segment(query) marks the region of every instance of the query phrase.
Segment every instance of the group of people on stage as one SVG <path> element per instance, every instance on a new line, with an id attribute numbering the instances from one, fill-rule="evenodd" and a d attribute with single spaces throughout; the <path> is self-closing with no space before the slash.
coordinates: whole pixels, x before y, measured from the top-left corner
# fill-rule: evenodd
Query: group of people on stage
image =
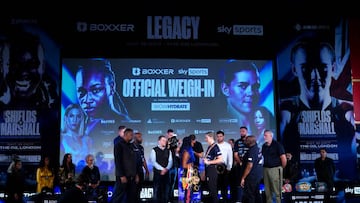
<path id="1" fill-rule="evenodd" d="M 261 147 L 257 143 L 256 136 L 248 134 L 247 127 L 243 126 L 240 129 L 240 138 L 236 140 L 232 138 L 225 142 L 225 133 L 221 131 L 206 133 L 204 139 L 208 146 L 205 151 L 194 134 L 179 139 L 173 129 L 168 129 L 167 134 L 158 136 L 158 145 L 152 148 L 149 159 L 153 167 L 153 201 L 161 203 L 174 202 L 174 189 L 182 189 L 184 193 L 181 199 L 187 203 L 194 201 L 193 192 L 201 190 L 208 190 L 209 192 L 206 202 L 263 202 L 262 197 L 259 191 L 260 183 L 264 182 L 266 202 L 281 202 L 282 187 L 285 182 L 294 186 L 298 178 L 299 172 L 297 162 L 293 160 L 291 154 L 286 153 L 282 144 L 276 141 L 272 130 L 265 130 L 263 135 L 265 142 Z M 37 187 L 36 193 L 52 192 L 56 178 L 61 188 L 60 202 L 66 202 L 75 198 L 83 202 L 91 200 L 104 203 L 108 199 L 103 197 L 99 188 L 101 179 L 99 167 L 95 165 L 95 155 L 89 154 L 85 157 L 86 163 L 80 174 L 75 176 L 75 166 L 72 162 L 72 153 L 65 153 L 59 170 L 55 172 L 50 163 L 50 159 L 47 155 L 42 158 L 36 174 Z M 111 199 L 112 203 L 125 202 L 141 202 L 140 195 L 145 180 L 149 178 L 149 171 L 142 144 L 142 134 L 124 126 L 119 126 L 118 135 L 114 140 L 115 183 Z M 13 202 L 22 202 L 24 178 L 20 159 L 14 159 L 8 170 L 9 175 L 8 182 L 8 201 Z M 326 183 L 330 188 L 334 187 L 334 179 L 335 167 L 332 159 L 326 156 L 326 149 L 320 149 L 321 156 L 314 162 L 318 180 Z M 204 170 L 200 167 L 201 162 L 205 165 Z M 230 194 L 227 193 L 230 187 Z"/>
<path id="2" fill-rule="evenodd" d="M 151 150 L 149 160 L 153 167 L 153 201 L 163 203 L 174 202 L 174 190 L 179 185 L 178 189 L 185 191 L 179 200 L 187 203 L 195 200 L 194 191 L 205 190 L 209 191 L 208 197 L 204 197 L 205 202 L 263 202 L 262 197 L 259 191 L 261 181 L 265 186 L 265 192 L 266 202 L 281 202 L 282 196 L 282 187 L 285 182 L 294 186 L 298 178 L 299 169 L 297 162 L 291 159 L 291 154 L 286 154 L 284 148 L 281 143 L 277 142 L 271 130 L 265 130 L 263 135 L 265 143 L 260 147 L 257 143 L 256 136 L 248 134 L 247 127 L 243 126 L 240 129 L 240 138 L 236 140 L 232 138 L 225 142 L 225 133 L 221 131 L 206 133 L 204 139 L 208 146 L 206 150 L 203 149 L 201 142 L 197 141 L 194 134 L 186 136 L 181 140 L 177 136 L 172 129 L 168 130 L 166 135 L 159 135 L 158 140 L 158 145 Z M 137 143 L 138 137 L 133 135 L 135 130 L 119 126 L 119 136 L 114 141 L 114 148 L 116 179 L 112 202 L 135 202 L 139 200 L 143 178 L 149 176 L 149 172 L 142 148 L 139 157 L 133 143 Z M 329 186 L 334 174 L 334 169 L 322 179 L 320 175 L 318 181 L 330 181 Z M 320 174 L 326 167 L 321 161 L 323 168 L 318 170 Z M 203 171 L 200 166 L 201 161 L 205 167 Z M 326 162 L 330 163 L 329 158 L 325 158 Z M 230 194 L 227 193 L 230 186 Z"/>

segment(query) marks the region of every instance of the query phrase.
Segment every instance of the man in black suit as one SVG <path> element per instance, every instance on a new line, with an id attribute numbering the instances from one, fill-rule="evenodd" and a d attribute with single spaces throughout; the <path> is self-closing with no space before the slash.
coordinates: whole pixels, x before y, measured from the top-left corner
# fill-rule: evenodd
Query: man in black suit
<path id="1" fill-rule="evenodd" d="M 136 173 L 136 154 L 133 149 L 133 144 L 130 142 L 133 138 L 134 133 L 132 129 L 128 128 L 124 131 L 124 136 L 120 138 L 119 142 L 116 143 L 114 147 L 115 171 L 116 180 L 115 182 L 114 191 L 111 202 L 114 203 L 118 203 L 136 202 L 136 183 L 139 179 Z"/>

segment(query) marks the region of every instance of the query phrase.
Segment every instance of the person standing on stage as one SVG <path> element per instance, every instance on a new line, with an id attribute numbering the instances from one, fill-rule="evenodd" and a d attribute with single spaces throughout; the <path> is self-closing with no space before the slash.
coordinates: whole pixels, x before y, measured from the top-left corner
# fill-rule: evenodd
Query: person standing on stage
<path id="1" fill-rule="evenodd" d="M 225 135 L 223 131 L 217 131 L 216 135 L 217 139 L 217 145 L 219 146 L 223 159 L 224 168 L 222 172 L 222 173 L 219 174 L 218 179 L 218 189 L 220 189 L 221 193 L 221 198 L 226 202 L 230 202 L 230 198 L 228 196 L 229 176 L 233 163 L 233 150 L 231 146 L 228 142 L 225 141 Z"/>
<path id="2" fill-rule="evenodd" d="M 263 175 L 262 170 L 263 159 L 261 151 L 257 144 L 256 136 L 250 135 L 246 137 L 246 144 L 249 149 L 245 154 L 243 158 L 244 170 L 241 180 L 240 184 L 244 189 L 244 193 L 243 197 L 242 202 L 251 203 L 262 203 L 261 196 L 259 192 L 259 186 Z"/>
<path id="3" fill-rule="evenodd" d="M 235 141 L 234 148 L 234 157 L 233 155 L 234 163 L 235 176 L 234 180 L 236 180 L 236 189 L 235 187 L 231 189 L 232 198 L 234 202 L 241 202 L 242 200 L 243 193 L 243 189 L 240 185 L 240 180 L 242 176 L 243 170 L 243 157 L 248 149 L 248 148 L 245 143 L 245 139 L 248 134 L 248 130 L 246 126 L 241 126 L 240 129 L 240 138 Z"/>
<path id="4" fill-rule="evenodd" d="M 287 162 L 284 148 L 283 148 L 282 144 L 273 139 L 273 132 L 269 130 L 265 130 L 264 135 L 265 142 L 262 147 L 262 153 L 264 157 L 264 166 L 263 164 L 264 180 L 266 200 L 267 203 L 273 203 L 273 195 L 275 195 L 277 203 L 281 203 L 281 191 L 283 180 L 283 168 L 285 168 Z"/>
<path id="5" fill-rule="evenodd" d="M 136 173 L 136 155 L 133 149 L 133 144 L 130 142 L 133 138 L 133 131 L 131 128 L 127 128 L 124 133 L 124 137 L 120 137 L 120 141 L 115 144 L 114 149 L 115 171 L 116 180 L 115 182 L 114 191 L 111 202 L 114 203 L 120 203 L 135 202 L 136 200 L 135 195 L 136 197 L 136 182 L 138 181 L 138 177 Z"/>
<path id="6" fill-rule="evenodd" d="M 218 203 L 218 197 L 217 193 L 218 189 L 217 185 L 218 177 L 218 173 L 216 168 L 217 164 L 222 164 L 223 160 L 222 155 L 220 149 L 216 143 L 215 142 L 215 136 L 213 132 L 209 132 L 205 134 L 205 140 L 208 144 L 208 148 L 207 149 L 204 157 L 205 171 L 206 180 L 210 195 L 210 196 L 212 203 Z"/>
<path id="7" fill-rule="evenodd" d="M 171 152 L 167 147 L 167 139 L 164 135 L 160 135 L 158 139 L 158 146 L 153 148 L 151 151 L 150 156 L 150 160 L 153 165 L 153 171 L 154 197 L 154 201 L 158 203 L 167 203 L 172 200 L 169 200 L 170 180 L 169 170 L 171 169 L 173 162 L 172 154 Z"/>

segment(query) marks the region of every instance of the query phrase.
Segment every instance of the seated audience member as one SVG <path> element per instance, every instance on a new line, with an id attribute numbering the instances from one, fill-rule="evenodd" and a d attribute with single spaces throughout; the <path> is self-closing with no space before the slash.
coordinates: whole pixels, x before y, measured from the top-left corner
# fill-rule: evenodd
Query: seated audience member
<path id="1" fill-rule="evenodd" d="M 99 195 L 100 176 L 100 172 L 98 167 L 95 165 L 94 164 L 94 157 L 92 154 L 88 154 L 85 159 L 87 164 L 83 169 L 81 173 L 83 175 L 85 183 L 86 183 L 86 190 L 85 188 L 87 199 L 90 200 L 97 200 Z"/>
<path id="2" fill-rule="evenodd" d="M 86 185 L 85 178 L 83 174 L 80 174 L 77 179 L 76 183 L 65 191 L 60 197 L 58 203 L 88 203 L 88 201 L 86 198 L 84 191 L 86 187 Z"/>
<path id="3" fill-rule="evenodd" d="M 37 168 L 36 175 L 37 186 L 36 191 L 38 193 L 43 192 L 41 191 L 45 188 L 52 190 L 54 185 L 54 172 L 50 165 L 50 158 L 47 156 L 45 156 L 41 159 L 39 167 Z"/>
<path id="4" fill-rule="evenodd" d="M 23 197 L 25 181 L 25 175 L 22 168 L 22 162 L 20 159 L 16 159 L 11 169 L 11 173 L 8 173 L 8 175 L 6 187 L 6 192 L 8 196 L 7 199 L 7 203 L 23 203 Z"/>
<path id="5" fill-rule="evenodd" d="M 72 154 L 68 153 L 66 153 L 63 157 L 62 163 L 59 169 L 59 174 L 58 172 L 60 187 L 62 193 L 67 189 L 73 186 L 74 182 L 73 177 L 74 179 L 75 173 L 75 166 L 73 162 L 72 161 Z"/>

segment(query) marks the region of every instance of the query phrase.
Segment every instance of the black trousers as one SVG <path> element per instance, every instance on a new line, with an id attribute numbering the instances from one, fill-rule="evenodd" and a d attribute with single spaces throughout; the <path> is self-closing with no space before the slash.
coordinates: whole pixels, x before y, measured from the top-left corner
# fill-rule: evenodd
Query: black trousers
<path id="1" fill-rule="evenodd" d="M 230 202 L 230 198 L 228 196 L 228 188 L 230 184 L 229 183 L 229 178 L 230 172 L 225 169 L 225 170 L 222 174 L 218 174 L 218 190 L 220 190 L 222 198 L 226 201 L 224 202 Z"/>
<path id="2" fill-rule="evenodd" d="M 217 194 L 218 189 L 217 185 L 218 179 L 218 174 L 215 165 L 208 165 L 210 166 L 206 166 L 205 171 L 207 186 L 209 190 L 211 201 L 213 203 L 217 203 L 219 202 L 218 197 L 218 192 Z"/>
<path id="3" fill-rule="evenodd" d="M 169 202 L 169 196 L 168 196 L 170 189 L 170 178 L 169 173 L 162 175 L 160 173 L 156 172 L 154 172 L 153 182 L 154 186 L 154 193 L 153 202 L 156 203 L 165 203 Z"/>
<path id="4" fill-rule="evenodd" d="M 243 199 L 242 203 L 262 203 L 262 199 L 259 190 L 260 181 L 257 177 L 255 178 L 246 178 L 245 181 Z"/>
<path id="5" fill-rule="evenodd" d="M 142 171 L 138 170 L 137 174 L 139 177 L 139 181 L 136 185 L 136 201 L 137 203 L 141 202 L 141 198 L 140 197 L 141 192 L 144 182 L 144 172 L 141 170 Z"/>
<path id="6" fill-rule="evenodd" d="M 114 190 L 112 198 L 111 203 L 120 203 L 135 202 L 136 200 L 136 188 L 135 177 L 127 177 L 127 183 L 121 183 L 120 177 L 116 177 L 116 181 L 114 186 Z"/>

